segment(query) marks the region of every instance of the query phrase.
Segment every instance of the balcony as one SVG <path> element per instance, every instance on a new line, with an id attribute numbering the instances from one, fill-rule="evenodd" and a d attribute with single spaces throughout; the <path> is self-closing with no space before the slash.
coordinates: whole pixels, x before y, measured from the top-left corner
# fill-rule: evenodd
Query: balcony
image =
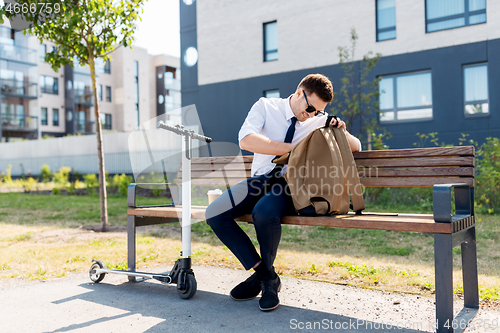
<path id="1" fill-rule="evenodd" d="M 0 44 L 0 59 L 12 61 L 16 61 L 28 63 L 36 65 L 38 60 L 37 55 L 37 50 L 19 46 L 6 44 Z"/>
<path id="2" fill-rule="evenodd" d="M 91 92 L 87 90 L 79 90 L 75 89 L 74 91 L 74 95 L 75 103 L 76 104 L 87 106 L 93 106 L 93 97 Z"/>
<path id="3" fill-rule="evenodd" d="M 42 87 L 41 88 L 41 93 L 43 93 L 57 95 L 59 94 L 58 86 L 44 86 Z"/>
<path id="4" fill-rule="evenodd" d="M 6 135 L 6 131 L 19 132 L 38 132 L 38 117 L 29 115 L 8 113 L 1 113 L 1 120 L 3 136 L 18 136 L 16 135 Z"/>
<path id="5" fill-rule="evenodd" d="M 95 122 L 93 121 L 78 121 L 76 125 L 76 133 L 79 134 L 83 134 L 85 135 L 90 134 L 94 134 L 95 132 Z"/>
<path id="6" fill-rule="evenodd" d="M 181 83 L 179 79 L 168 78 L 166 77 L 164 81 L 165 83 L 165 88 L 166 90 L 170 90 L 181 91 Z"/>
<path id="7" fill-rule="evenodd" d="M 12 97 L 18 97 L 32 99 L 36 99 L 38 96 L 37 83 L 27 81 L 23 81 L 11 79 L 0 79 L 0 86 L 1 94 L 5 96 Z"/>

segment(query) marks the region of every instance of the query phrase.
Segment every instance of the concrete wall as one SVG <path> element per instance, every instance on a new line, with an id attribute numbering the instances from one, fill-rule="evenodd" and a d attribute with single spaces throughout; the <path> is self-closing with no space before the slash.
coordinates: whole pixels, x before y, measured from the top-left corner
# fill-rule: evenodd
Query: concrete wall
<path id="1" fill-rule="evenodd" d="M 97 145 L 95 135 L 69 137 L 6 143 L 0 144 L 0 172 L 4 173 L 8 165 L 12 164 L 12 176 L 19 176 L 23 174 L 39 175 L 43 164 L 48 164 L 52 172 L 56 171 L 62 166 L 68 166 L 81 174 L 90 173 L 98 173 Z M 123 173 L 139 175 L 143 172 L 163 172 L 162 159 L 167 173 L 177 173 L 181 156 L 181 137 L 168 131 L 155 129 L 148 131 L 134 131 L 130 133 L 111 133 L 103 135 L 105 159 L 105 168 L 110 174 Z M 199 156 L 199 148 L 198 141 L 193 141 L 193 156 Z M 199 128 L 191 128 L 197 132 Z"/>

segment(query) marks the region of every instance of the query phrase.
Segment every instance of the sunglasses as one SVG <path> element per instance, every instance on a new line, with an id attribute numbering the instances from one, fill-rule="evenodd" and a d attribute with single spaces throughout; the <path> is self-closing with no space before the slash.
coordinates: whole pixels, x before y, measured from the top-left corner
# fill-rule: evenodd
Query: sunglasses
<path id="1" fill-rule="evenodd" d="M 320 111 L 316 110 L 316 108 L 308 103 L 308 100 L 305 92 L 303 89 L 303 92 L 307 106 L 306 110 L 305 111 L 309 113 L 313 113 L 314 111 L 314 116 L 320 116 L 326 114 L 325 111 Z"/>

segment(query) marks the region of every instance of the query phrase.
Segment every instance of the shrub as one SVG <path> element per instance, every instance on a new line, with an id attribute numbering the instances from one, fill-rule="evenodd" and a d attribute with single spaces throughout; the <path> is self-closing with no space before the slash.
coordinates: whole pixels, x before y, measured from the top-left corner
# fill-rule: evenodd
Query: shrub
<path id="1" fill-rule="evenodd" d="M 3 181 L 6 185 L 11 186 L 13 185 L 12 177 L 11 176 L 12 166 L 13 165 L 9 164 L 6 170 L 6 174 L 2 177 L 3 179 Z"/>
<path id="2" fill-rule="evenodd" d="M 478 148 L 476 152 L 476 189 L 475 200 L 478 205 L 483 205 L 490 208 L 488 212 L 492 213 L 495 208 L 500 208 L 500 142 L 498 138 L 487 138 L 487 142 Z"/>
<path id="3" fill-rule="evenodd" d="M 42 182 L 45 183 L 50 182 L 50 181 L 52 177 L 52 173 L 51 173 L 49 165 L 45 164 L 44 163 L 41 170 L 41 174 Z"/>
<path id="4" fill-rule="evenodd" d="M 424 210 L 428 209 L 432 210 L 432 188 L 402 188 L 396 187 L 392 188 L 380 187 L 372 187 L 366 188 L 365 197 L 365 201 L 368 203 L 374 203 L 382 207 L 406 206 L 415 207 L 417 206 Z"/>
<path id="5" fill-rule="evenodd" d="M 36 180 L 32 177 L 30 177 L 26 180 L 21 180 L 21 183 L 24 188 L 24 189 L 26 192 L 30 192 L 32 189 L 36 188 L 36 187 L 38 184 L 37 180 Z"/>
<path id="6" fill-rule="evenodd" d="M 74 185 L 76 189 L 83 188 L 87 187 L 86 186 L 86 184 L 85 183 L 80 181 L 78 177 L 75 181 Z"/>
<path id="7" fill-rule="evenodd" d="M 86 185 L 89 192 L 89 193 L 93 193 L 94 191 L 94 187 L 100 186 L 96 175 L 94 174 L 87 174 L 83 176 L 84 180 L 84 182 Z"/>
<path id="8" fill-rule="evenodd" d="M 122 195 L 127 195 L 127 191 L 128 187 L 133 180 L 133 178 L 124 174 L 118 175 L 118 174 L 113 177 L 113 185 L 118 187 L 118 192 Z"/>
<path id="9" fill-rule="evenodd" d="M 113 186 L 113 180 L 109 175 L 109 171 L 105 171 L 105 177 L 106 183 L 105 181 L 106 186 Z"/>
<path id="10" fill-rule="evenodd" d="M 67 185 L 66 188 L 68 192 L 70 195 L 74 195 L 76 191 L 75 190 L 75 183 L 70 183 L 68 187 Z"/>
<path id="11" fill-rule="evenodd" d="M 71 172 L 71 168 L 66 166 L 62 166 L 59 170 L 58 172 L 54 173 L 54 181 L 57 187 L 58 186 L 67 186 L 67 184 L 69 181 L 69 173 Z"/>

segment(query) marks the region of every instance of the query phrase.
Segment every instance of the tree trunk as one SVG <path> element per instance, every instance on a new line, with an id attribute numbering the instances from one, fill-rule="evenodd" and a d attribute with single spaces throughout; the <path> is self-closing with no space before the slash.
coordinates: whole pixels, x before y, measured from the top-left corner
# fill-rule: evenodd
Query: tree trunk
<path id="1" fill-rule="evenodd" d="M 95 59 L 90 51 L 89 53 L 89 65 L 91 73 L 91 77 L 93 97 L 95 102 L 94 111 L 95 109 L 96 126 L 97 148 L 98 153 L 99 171 L 99 184 L 100 204 L 101 226 L 101 231 L 107 231 L 108 227 L 107 200 L 106 182 L 105 175 L 105 168 L 104 153 L 102 136 L 99 101 L 98 101 L 96 81 L 95 64 Z"/>

